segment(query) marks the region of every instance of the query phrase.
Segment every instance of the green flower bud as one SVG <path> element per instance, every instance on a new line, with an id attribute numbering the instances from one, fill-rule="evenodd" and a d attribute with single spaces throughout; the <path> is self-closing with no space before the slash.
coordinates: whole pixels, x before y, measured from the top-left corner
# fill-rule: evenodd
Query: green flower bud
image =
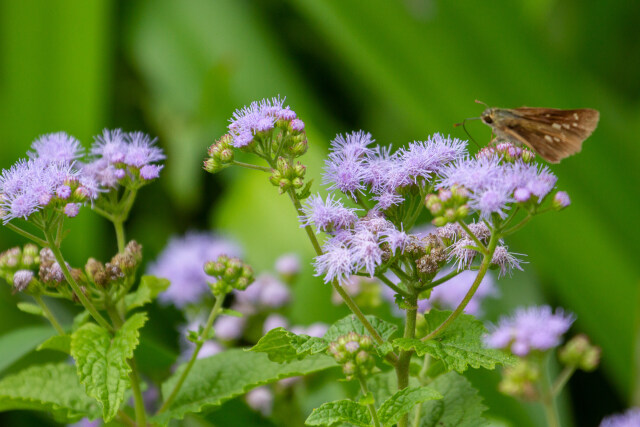
<path id="1" fill-rule="evenodd" d="M 432 220 L 432 224 L 433 224 L 438 227 L 441 227 L 445 225 L 449 222 L 445 217 L 441 216 L 440 216 L 438 217 L 437 217 Z"/>
<path id="2" fill-rule="evenodd" d="M 234 159 L 234 151 L 229 148 L 225 148 L 220 152 L 219 156 L 219 160 L 223 163 L 231 163 Z"/>
<path id="3" fill-rule="evenodd" d="M 302 178 L 296 178 L 292 180 L 292 185 L 295 189 L 299 189 L 303 187 L 304 186 L 304 182 Z"/>
<path id="4" fill-rule="evenodd" d="M 224 263 L 219 260 L 217 261 L 210 261 L 206 263 L 205 262 L 204 269 L 205 273 L 210 276 L 221 276 L 224 272 L 226 268 L 226 267 L 225 263 Z"/>
<path id="5" fill-rule="evenodd" d="M 223 169 L 223 165 L 218 161 L 212 158 L 209 158 L 204 161 L 203 169 L 208 172 L 211 173 L 216 173 Z"/>
<path id="6" fill-rule="evenodd" d="M 303 140 L 298 142 L 294 143 L 290 148 L 291 153 L 296 157 L 302 156 L 303 155 L 307 152 L 308 148 L 308 144 L 306 139 Z"/>
<path id="7" fill-rule="evenodd" d="M 574 366 L 579 369 L 586 371 L 592 371 L 596 369 L 599 364 L 601 351 L 599 347 L 592 345 L 586 335 L 581 334 L 576 336 L 569 341 L 559 350 L 558 355 L 560 362 L 569 366 Z"/>
<path id="8" fill-rule="evenodd" d="M 468 205 L 465 204 L 457 208 L 455 215 L 456 218 L 459 219 L 464 219 L 465 217 L 469 215 L 469 209 Z"/>

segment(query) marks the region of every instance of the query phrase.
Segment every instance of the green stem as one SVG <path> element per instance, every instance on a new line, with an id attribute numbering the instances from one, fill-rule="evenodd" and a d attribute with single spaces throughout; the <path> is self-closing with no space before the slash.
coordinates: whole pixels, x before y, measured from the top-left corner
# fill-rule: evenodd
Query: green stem
<path id="1" fill-rule="evenodd" d="M 31 240 L 36 243 L 40 246 L 42 247 L 46 247 L 48 243 L 44 240 L 20 228 L 16 226 L 10 222 L 6 223 L 4 226 L 25 237 Z"/>
<path id="2" fill-rule="evenodd" d="M 90 208 L 95 212 L 102 216 L 110 221 L 113 221 L 113 217 L 111 214 L 95 205 Z"/>
<path id="3" fill-rule="evenodd" d="M 421 340 L 426 341 L 435 337 L 443 331 L 462 313 L 477 290 L 485 275 L 491 263 L 492 258 L 499 240 L 498 233 L 494 230 L 491 235 L 488 247 L 484 256 L 476 277 L 471 287 L 461 302 L 447 319 L 433 331 Z"/>
<path id="4" fill-rule="evenodd" d="M 130 427 L 136 427 L 135 423 L 131 417 L 123 411 L 119 409 L 118 413 L 117 418 L 118 419 L 124 424 Z"/>
<path id="5" fill-rule="evenodd" d="M 421 385 L 424 386 L 428 384 L 427 377 L 427 373 L 429 368 L 430 362 L 430 357 L 427 353 L 424 358 L 423 365 L 418 375 L 418 379 Z M 413 427 L 419 427 L 420 421 L 421 416 L 422 404 L 418 404 L 416 408 L 414 415 Z"/>
<path id="6" fill-rule="evenodd" d="M 395 292 L 401 295 L 406 298 L 406 297 L 410 297 L 411 294 L 397 286 L 382 274 L 379 274 L 375 276 Z"/>
<path id="7" fill-rule="evenodd" d="M 115 231 L 117 240 L 118 252 L 120 253 L 124 252 L 125 244 L 125 237 L 123 221 L 119 220 L 113 220 L 112 222 L 114 226 Z"/>
<path id="8" fill-rule="evenodd" d="M 548 371 L 546 368 L 544 359 L 540 361 L 541 369 L 543 373 L 540 383 L 541 393 L 540 391 L 541 400 L 547 421 L 548 427 L 560 427 L 559 418 L 552 389 L 550 383 Z"/>
<path id="9" fill-rule="evenodd" d="M 146 411 L 144 405 L 144 401 L 140 385 L 140 378 L 136 362 L 134 358 L 132 358 L 127 361 L 131 369 L 129 376 L 131 386 L 134 400 L 134 406 L 136 418 L 136 426 L 146 426 Z M 106 306 L 106 310 L 116 329 L 120 329 L 123 324 L 123 320 L 116 308 L 109 302 Z"/>
<path id="10" fill-rule="evenodd" d="M 532 217 L 533 216 L 529 214 L 519 222 L 519 223 L 512 227 L 506 230 L 502 231 L 501 235 L 505 236 L 509 235 L 513 233 L 523 227 Z"/>
<path id="11" fill-rule="evenodd" d="M 113 332 L 113 328 L 98 311 L 89 299 L 87 298 L 82 290 L 70 273 L 65 261 L 59 248 L 55 244 L 55 239 L 49 232 L 45 231 L 45 235 L 47 239 L 47 245 L 53 253 L 62 271 L 65 278 L 75 293 L 82 304 L 89 312 L 98 324 L 110 332 Z"/>
<path id="12" fill-rule="evenodd" d="M 315 251 L 318 256 L 323 254 L 322 250 L 315 234 L 311 226 L 307 224 L 304 228 L 310 240 Z M 297 198 L 294 191 L 290 190 L 288 193 L 293 204 L 299 216 L 305 215 L 302 210 L 302 206 L 300 202 Z"/>
<path id="13" fill-rule="evenodd" d="M 168 409 L 174 400 L 188 375 L 196 360 L 199 352 L 203 345 L 206 339 L 209 335 L 215 319 L 222 310 L 222 305 L 225 295 L 222 295 L 217 297 L 206 324 L 201 334 L 189 361 L 171 392 L 157 413 L 161 413 Z"/>
<path id="14" fill-rule="evenodd" d="M 564 387 L 575 371 L 576 370 L 575 366 L 566 366 L 556 379 L 553 384 L 551 388 L 551 393 L 552 397 L 556 397 L 561 391 Z"/>
<path id="15" fill-rule="evenodd" d="M 245 168 L 267 172 L 271 173 L 272 169 L 270 168 L 260 166 L 242 162 L 239 162 L 234 160 L 231 164 L 237 166 L 239 166 Z"/>
<path id="16" fill-rule="evenodd" d="M 368 403 L 367 406 L 371 415 L 373 422 L 374 427 L 381 427 L 381 426 L 374 403 Z M 365 397 L 369 395 L 369 391 L 365 380 L 362 376 L 358 376 L 358 380 L 359 380 L 362 392 Z"/>
<path id="17" fill-rule="evenodd" d="M 437 286 L 446 282 L 459 274 L 465 270 L 455 270 L 450 273 L 437 280 L 431 282 L 420 288 L 421 291 L 431 289 Z"/>
<path id="18" fill-rule="evenodd" d="M 409 367 L 413 351 L 409 350 L 402 350 L 399 355 L 398 362 L 395 367 L 399 391 L 409 386 Z M 403 338 L 410 339 L 415 338 L 417 311 L 417 293 L 414 292 L 406 301 L 409 306 L 406 311 L 406 320 Z M 398 427 L 408 427 L 409 416 L 407 412 L 398 423 Z"/>
<path id="19" fill-rule="evenodd" d="M 33 297 L 37 303 L 43 311 L 44 315 L 49 321 L 56 330 L 59 335 L 65 335 L 65 331 L 55 317 L 46 304 L 42 299 L 40 295 L 33 295 Z"/>
<path id="20" fill-rule="evenodd" d="M 465 222 L 461 220 L 458 220 L 458 223 L 472 240 L 481 248 L 483 253 L 486 253 L 487 249 L 487 248 L 475 235 L 469 228 Z"/>

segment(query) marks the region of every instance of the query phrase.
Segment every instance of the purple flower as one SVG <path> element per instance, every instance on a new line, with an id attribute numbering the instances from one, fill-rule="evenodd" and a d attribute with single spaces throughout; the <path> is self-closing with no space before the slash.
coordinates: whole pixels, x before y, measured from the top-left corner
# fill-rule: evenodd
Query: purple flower
<path id="1" fill-rule="evenodd" d="M 323 184 L 332 184 L 327 188 L 330 190 L 338 190 L 354 198 L 356 193 L 364 190 L 364 181 L 368 173 L 365 163 L 367 156 L 372 152 L 367 146 L 373 142 L 370 134 L 360 131 L 346 135 L 346 138 L 339 134 L 331 143 L 331 152 L 325 163 L 325 172 L 323 176 Z"/>
<path id="2" fill-rule="evenodd" d="M 253 389 L 246 394 L 246 399 L 248 406 L 255 410 L 259 412 L 266 417 L 270 415 L 272 411 L 273 407 L 274 397 L 272 392 L 269 388 L 265 386 L 261 386 Z"/>
<path id="3" fill-rule="evenodd" d="M 229 130 L 233 138 L 233 145 L 239 148 L 250 144 L 253 140 L 255 134 L 259 132 L 265 132 L 273 129 L 277 120 L 295 120 L 296 116 L 295 112 L 288 107 L 283 107 L 284 100 L 277 97 L 253 102 L 249 105 L 235 111 L 230 121 Z M 299 128 L 305 124 L 296 122 L 294 127 Z"/>
<path id="4" fill-rule="evenodd" d="M 354 271 L 357 271 L 364 268 L 369 273 L 372 278 L 375 273 L 375 268 L 381 264 L 384 251 L 380 248 L 377 236 L 372 232 L 368 230 L 358 230 L 352 237 L 349 243 L 352 258 L 352 262 L 355 262 Z"/>
<path id="5" fill-rule="evenodd" d="M 27 153 L 32 160 L 38 158 L 48 162 L 66 163 L 71 164 L 76 160 L 80 158 L 84 155 L 84 149 L 77 139 L 63 132 L 58 132 L 44 135 L 32 143 L 31 147 L 33 151 Z"/>
<path id="6" fill-rule="evenodd" d="M 394 192 L 395 189 L 388 184 L 388 179 L 395 165 L 395 156 L 391 155 L 392 147 L 390 146 L 375 146 L 371 151 L 365 165 L 366 169 L 366 174 L 363 181 L 370 186 L 373 192 L 380 194 L 387 192 Z"/>
<path id="7" fill-rule="evenodd" d="M 348 227 L 354 224 L 358 218 L 356 214 L 356 209 L 345 208 L 343 204 L 338 200 L 334 199 L 331 194 L 323 201 L 322 197 L 318 194 L 309 197 L 302 209 L 305 215 L 299 217 L 300 222 L 302 227 L 313 224 L 317 227 L 317 232 L 322 231 L 330 231 L 334 229 L 340 229 Z"/>
<path id="8" fill-rule="evenodd" d="M 465 297 L 477 275 L 477 272 L 467 270 L 461 272 L 450 280 L 434 288 L 429 299 L 419 301 L 418 306 L 421 311 L 425 311 L 436 305 L 445 309 L 455 309 Z M 464 311 L 466 313 L 474 315 L 481 315 L 481 310 L 480 305 L 485 298 L 489 296 L 495 296 L 498 292 L 495 286 L 493 278 L 490 274 L 486 274 L 473 297 L 469 302 Z M 439 272 L 435 279 L 438 279 L 452 272 L 453 270 Z"/>
<path id="9" fill-rule="evenodd" d="M 321 322 L 317 322 L 307 326 L 295 326 L 291 328 L 291 332 L 295 333 L 297 335 L 307 335 L 313 337 L 321 338 L 325 335 L 328 329 L 328 325 Z"/>
<path id="10" fill-rule="evenodd" d="M 197 359 L 207 358 L 221 352 L 225 349 L 221 344 L 217 342 L 212 340 L 207 340 L 202 346 L 198 354 Z"/>
<path id="11" fill-rule="evenodd" d="M 292 276 L 297 274 L 301 271 L 300 259 L 299 255 L 294 253 L 289 253 L 281 256 L 276 260 L 275 267 L 276 272 L 284 276 Z"/>
<path id="12" fill-rule="evenodd" d="M 635 407 L 628 410 L 622 414 L 618 414 L 606 417 L 602 421 L 599 427 L 635 427 L 640 426 L 640 408 Z"/>
<path id="13" fill-rule="evenodd" d="M 567 331 L 575 319 L 573 315 L 566 314 L 559 308 L 554 315 L 550 306 L 535 307 L 519 308 L 512 317 L 501 317 L 498 326 L 493 327 L 493 331 L 485 337 L 486 344 L 492 348 L 509 349 L 513 354 L 523 357 L 535 350 L 544 351 L 560 345 L 562 335 Z"/>
<path id="14" fill-rule="evenodd" d="M 65 205 L 64 209 L 64 213 L 66 216 L 71 218 L 77 216 L 79 212 L 80 207 L 80 203 L 69 203 Z"/>
<path id="15" fill-rule="evenodd" d="M 246 324 L 246 317 L 222 316 L 217 319 L 214 324 L 214 328 L 216 337 L 222 340 L 228 341 L 237 339 L 241 337 L 244 331 Z"/>
<path id="16" fill-rule="evenodd" d="M 254 283 L 245 290 L 240 292 L 235 292 L 236 300 L 241 308 L 239 311 L 248 314 L 254 313 L 257 309 L 265 307 L 274 308 L 278 308 L 287 304 L 291 298 L 291 294 L 289 288 L 274 276 L 267 273 L 262 273 L 255 279 Z"/>
<path id="17" fill-rule="evenodd" d="M 304 130 L 305 126 L 304 122 L 303 121 L 298 119 L 295 119 L 291 121 L 291 129 L 295 131 L 300 132 Z"/>
<path id="18" fill-rule="evenodd" d="M 98 158 L 104 159 L 109 164 L 123 163 L 128 151 L 127 145 L 129 144 L 125 140 L 125 134 L 119 129 L 112 130 L 104 129 L 102 135 L 94 137 L 94 142 L 90 150 L 91 154 Z"/>
<path id="19" fill-rule="evenodd" d="M 512 270 L 515 268 L 521 271 L 524 271 L 520 265 L 522 261 L 515 257 L 515 255 L 509 252 L 507 246 L 497 246 L 494 253 L 492 258 L 491 263 L 498 266 L 500 270 L 499 278 L 507 274 L 511 275 Z M 521 253 L 516 255 L 522 255 Z"/>
<path id="20" fill-rule="evenodd" d="M 455 242 L 449 249 L 449 254 L 448 261 L 455 260 L 456 270 L 462 270 L 470 267 L 478 252 L 470 247 L 476 247 L 476 243 L 471 239 L 465 237 Z"/>
<path id="21" fill-rule="evenodd" d="M 155 165 L 151 164 L 153 165 L 146 165 L 140 168 L 140 177 L 145 180 L 150 180 L 155 179 L 159 177 L 160 170 L 165 166 L 161 165 Z"/>
<path id="22" fill-rule="evenodd" d="M 382 241 L 388 244 L 390 249 L 393 254 L 399 249 L 402 253 L 405 247 L 410 241 L 409 235 L 407 235 L 404 231 L 398 230 L 394 228 L 390 228 L 381 233 L 383 237 Z"/>
<path id="23" fill-rule="evenodd" d="M 287 320 L 284 316 L 277 314 L 270 314 L 265 320 L 263 324 L 263 334 L 265 334 L 271 330 L 280 327 L 287 328 L 289 324 Z"/>
<path id="24" fill-rule="evenodd" d="M 504 210 L 509 209 L 508 204 L 514 201 L 510 194 L 512 193 L 512 189 L 504 185 L 496 183 L 486 188 L 475 192 L 470 196 L 469 205 L 472 208 L 480 212 L 480 218 L 489 220 L 492 214 L 498 214 L 501 218 L 505 218 L 507 215 Z"/>
<path id="25" fill-rule="evenodd" d="M 205 233 L 191 232 L 183 236 L 171 238 L 167 246 L 154 262 L 150 266 L 147 271 L 148 274 L 169 279 L 171 284 L 169 288 L 159 296 L 160 302 L 171 303 L 180 308 L 188 304 L 197 302 L 201 297 L 210 293 L 207 283 L 211 278 L 204 273 L 203 267 L 206 262 L 217 259 L 220 255 L 239 256 L 240 250 L 237 245 L 227 240 Z"/>
<path id="26" fill-rule="evenodd" d="M 569 196 L 566 192 L 562 191 L 558 191 L 554 196 L 553 203 L 556 208 L 560 209 L 565 208 L 569 206 L 571 202 Z"/>
<path id="27" fill-rule="evenodd" d="M 323 254 L 315 258 L 314 264 L 316 272 L 315 276 L 320 276 L 324 275 L 324 282 L 329 283 L 335 279 L 342 283 L 352 274 L 356 272 L 353 263 L 352 251 L 338 238 L 332 238 L 326 242 L 323 248 Z"/>
<path id="28" fill-rule="evenodd" d="M 30 270 L 19 270 L 14 273 L 13 278 L 13 284 L 15 291 L 20 292 L 24 291 L 28 286 L 35 274 Z"/>
<path id="29" fill-rule="evenodd" d="M 141 168 L 146 165 L 165 159 L 165 157 L 161 149 L 154 146 L 157 139 L 152 140 L 149 136 L 141 132 L 133 132 L 126 135 L 126 139 L 128 143 L 127 147 L 127 151 L 124 159 L 124 163 L 130 166 Z"/>

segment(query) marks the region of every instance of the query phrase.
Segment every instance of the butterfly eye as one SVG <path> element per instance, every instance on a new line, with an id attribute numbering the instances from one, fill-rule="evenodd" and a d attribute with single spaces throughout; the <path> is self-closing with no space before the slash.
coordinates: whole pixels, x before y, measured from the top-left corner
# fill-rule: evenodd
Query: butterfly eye
<path id="1" fill-rule="evenodd" d="M 483 116 L 482 119 L 486 124 L 491 124 L 493 123 L 493 119 L 489 116 Z"/>

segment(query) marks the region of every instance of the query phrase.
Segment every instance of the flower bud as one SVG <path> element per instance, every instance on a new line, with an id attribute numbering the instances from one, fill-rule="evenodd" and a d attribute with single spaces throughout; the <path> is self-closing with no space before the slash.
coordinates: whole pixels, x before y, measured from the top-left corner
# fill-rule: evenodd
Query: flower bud
<path id="1" fill-rule="evenodd" d="M 301 156 L 307 152 L 308 148 L 308 144 L 306 139 L 303 140 L 295 143 L 290 147 L 290 149 L 291 153 L 296 157 L 297 157 Z"/>
<path id="2" fill-rule="evenodd" d="M 216 173 L 223 169 L 223 166 L 219 161 L 212 158 L 209 158 L 204 161 L 203 165 L 203 169 L 208 172 L 211 173 Z"/>
<path id="3" fill-rule="evenodd" d="M 526 401 L 533 401 L 538 399 L 539 395 L 537 389 L 537 384 L 540 379 L 540 372 L 538 367 L 531 363 L 522 360 L 514 366 L 503 369 L 503 377 L 499 385 L 499 391 L 510 396 L 522 399 Z"/>
<path id="4" fill-rule="evenodd" d="M 525 163 L 530 163 L 535 160 L 535 155 L 532 151 L 528 150 L 523 150 L 521 156 L 521 160 Z"/>
<path id="5" fill-rule="evenodd" d="M 569 366 L 574 366 L 579 369 L 586 371 L 592 371 L 596 369 L 599 364 L 601 351 L 599 347 L 592 345 L 586 335 L 581 334 L 576 336 L 569 341 L 559 350 L 558 355 L 560 362 Z"/>
<path id="6" fill-rule="evenodd" d="M 219 261 L 210 261 L 206 263 L 205 262 L 204 269 L 205 273 L 210 276 L 221 276 L 224 272 L 226 268 L 226 267 L 225 263 L 218 260 Z"/>
<path id="7" fill-rule="evenodd" d="M 449 222 L 446 218 L 442 216 L 438 216 L 432 220 L 432 224 L 433 224 L 437 227 L 441 227 L 445 225 Z"/>
<path id="8" fill-rule="evenodd" d="M 231 163 L 234 159 L 234 151 L 229 148 L 225 148 L 227 149 L 222 150 L 219 155 L 219 160 L 223 163 Z"/>
<path id="9" fill-rule="evenodd" d="M 13 282 L 14 292 L 22 292 L 27 290 L 29 286 L 32 282 L 34 277 L 34 273 L 29 270 L 19 270 L 14 273 L 13 278 Z"/>
<path id="10" fill-rule="evenodd" d="M 554 196 L 552 203 L 553 208 L 557 210 L 561 210 L 569 206 L 571 202 L 569 196 L 566 192 L 562 191 L 558 191 Z"/>

